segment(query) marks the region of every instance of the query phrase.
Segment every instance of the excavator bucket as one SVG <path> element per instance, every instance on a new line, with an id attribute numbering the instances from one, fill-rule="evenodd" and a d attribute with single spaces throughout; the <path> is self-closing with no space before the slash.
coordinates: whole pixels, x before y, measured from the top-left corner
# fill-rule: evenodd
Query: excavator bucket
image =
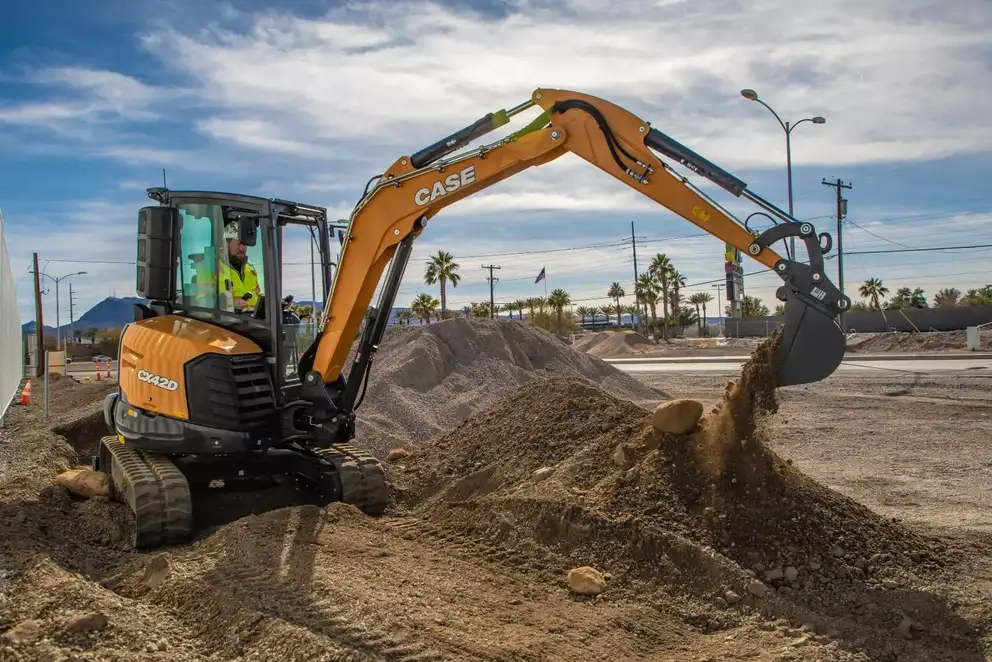
<path id="1" fill-rule="evenodd" d="M 785 319 L 779 352 L 778 387 L 815 382 L 830 376 L 842 362 L 846 347 L 846 337 L 838 322 L 819 305 L 786 287 Z"/>

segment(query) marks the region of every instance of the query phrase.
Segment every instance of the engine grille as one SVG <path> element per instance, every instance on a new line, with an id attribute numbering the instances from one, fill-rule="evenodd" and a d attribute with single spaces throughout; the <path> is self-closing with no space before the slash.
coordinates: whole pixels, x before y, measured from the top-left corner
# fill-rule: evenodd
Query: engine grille
<path id="1" fill-rule="evenodd" d="M 241 431 L 258 430 L 270 421 L 275 407 L 274 390 L 268 367 L 263 356 L 229 356 L 206 354 L 188 363 L 185 370 L 188 404 L 191 422 L 203 425 Z"/>

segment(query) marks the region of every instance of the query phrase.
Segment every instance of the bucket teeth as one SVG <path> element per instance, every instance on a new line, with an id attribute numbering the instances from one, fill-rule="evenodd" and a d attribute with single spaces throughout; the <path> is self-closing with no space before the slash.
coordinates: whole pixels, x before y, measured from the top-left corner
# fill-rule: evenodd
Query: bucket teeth
<path id="1" fill-rule="evenodd" d="M 133 516 L 131 543 L 135 549 L 144 549 L 187 542 L 193 532 L 193 519 L 192 502 L 188 484 L 182 472 L 166 457 L 147 453 L 129 448 L 115 437 L 110 436 L 101 438 L 102 457 L 110 460 L 110 467 L 102 467 L 112 483 L 114 497 L 128 506 Z"/>

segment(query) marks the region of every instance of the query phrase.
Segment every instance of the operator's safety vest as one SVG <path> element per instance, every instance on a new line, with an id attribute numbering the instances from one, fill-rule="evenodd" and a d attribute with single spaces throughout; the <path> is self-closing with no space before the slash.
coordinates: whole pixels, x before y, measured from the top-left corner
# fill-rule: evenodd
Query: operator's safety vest
<path id="1" fill-rule="evenodd" d="M 251 263 L 246 263 L 243 268 L 244 278 L 233 266 L 222 263 L 220 269 L 223 291 L 229 292 L 235 299 L 241 298 L 247 292 L 253 293 L 253 297 L 248 302 L 247 308 L 254 308 L 257 304 L 261 293 L 259 287 L 256 269 Z"/>
<path id="2" fill-rule="evenodd" d="M 256 270 L 254 266 L 248 263 L 243 267 L 244 277 L 231 265 L 224 263 L 217 264 L 217 273 L 213 273 L 203 261 L 195 265 L 196 283 L 192 289 L 192 293 L 199 305 L 211 307 L 219 304 L 221 309 L 235 310 L 233 300 L 239 298 L 249 291 L 255 295 L 247 302 L 246 310 L 254 308 L 257 304 L 261 294 Z"/>

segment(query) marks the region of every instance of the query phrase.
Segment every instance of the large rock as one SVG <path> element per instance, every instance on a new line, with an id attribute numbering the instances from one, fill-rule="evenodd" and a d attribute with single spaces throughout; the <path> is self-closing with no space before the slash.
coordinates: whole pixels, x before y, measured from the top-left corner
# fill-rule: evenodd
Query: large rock
<path id="1" fill-rule="evenodd" d="M 661 432 L 679 434 L 687 434 L 694 429 L 703 413 L 703 406 L 700 402 L 689 399 L 676 399 L 658 404 L 652 418 L 652 422 L 655 429 Z"/>
<path id="2" fill-rule="evenodd" d="M 109 496 L 108 476 L 104 473 L 87 468 L 79 468 L 67 471 L 57 476 L 56 481 L 73 494 L 83 498 L 90 498 L 98 496 Z"/>
<path id="3" fill-rule="evenodd" d="M 587 566 L 574 568 L 569 571 L 567 577 L 567 582 L 570 589 L 574 592 L 581 595 L 592 596 L 598 595 L 604 591 L 606 587 L 605 579 L 601 573 L 594 568 Z"/>

